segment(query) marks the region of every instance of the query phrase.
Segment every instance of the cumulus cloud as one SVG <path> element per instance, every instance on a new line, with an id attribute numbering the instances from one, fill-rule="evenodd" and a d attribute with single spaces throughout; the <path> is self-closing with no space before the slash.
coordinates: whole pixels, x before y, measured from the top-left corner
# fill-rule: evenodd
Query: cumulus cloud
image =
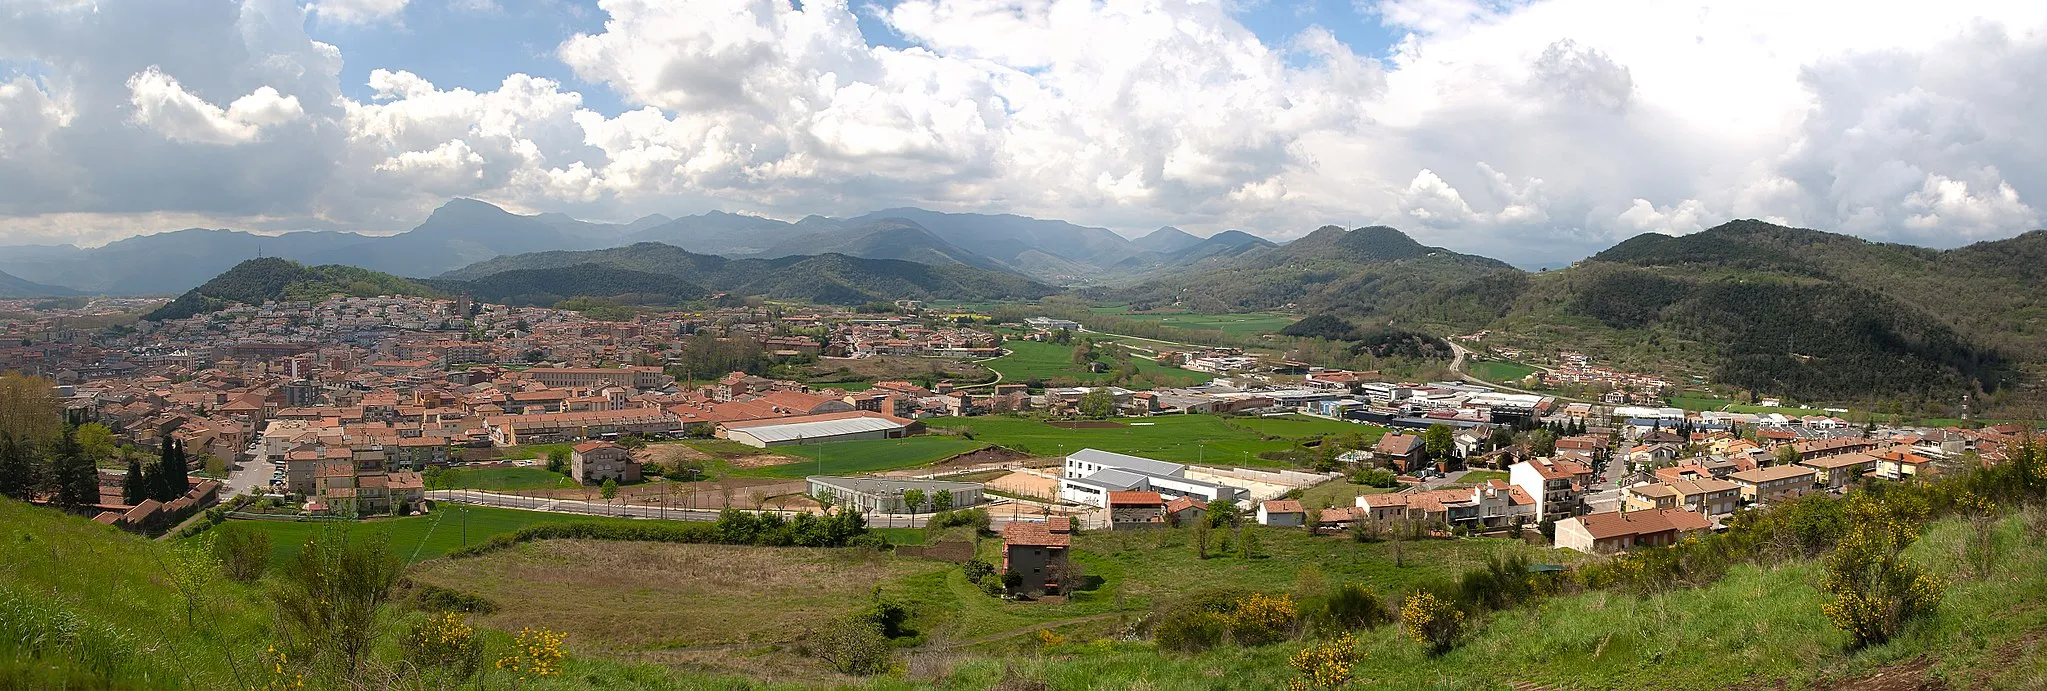
<path id="1" fill-rule="evenodd" d="M 0 59 L 46 64 L 48 76 L 0 82 L 0 227 L 54 214 L 209 213 L 221 218 L 300 219 L 307 227 L 403 228 L 450 195 L 477 196 L 521 207 L 611 218 L 722 207 L 787 215 L 856 213 L 892 205 L 1026 213 L 1130 229 L 1170 224 L 1200 231 L 1236 227 L 1285 238 L 1327 223 L 1397 225 L 1431 242 L 1533 264 L 1560 264 L 1638 232 L 1687 233 L 1742 216 L 1942 247 L 2037 226 L 2047 185 L 2047 131 L 2033 125 L 2047 91 L 2028 76 L 2047 70 L 2047 3 L 1955 0 L 1933 7 L 1904 0 L 1785 2 L 1778 0 L 1359 0 L 1361 14 L 1405 34 L 1382 59 L 1369 56 L 1318 26 L 1284 38 L 1254 35 L 1237 13 L 1271 8 L 1210 0 L 910 0 L 857 8 L 845 0 L 600 0 L 603 28 L 566 38 L 552 52 L 579 80 L 616 94 L 624 112 L 596 113 L 572 86 L 518 73 L 485 90 L 438 85 L 400 65 L 375 65 L 366 99 L 343 98 L 337 74 L 344 49 L 308 39 L 305 22 L 390 23 L 406 9 L 403 0 L 243 1 L 167 0 L 153 4 L 28 10 L 0 29 Z M 870 12 L 909 47 L 879 46 L 854 13 Z M 192 176 L 195 167 L 269 174 Z"/>

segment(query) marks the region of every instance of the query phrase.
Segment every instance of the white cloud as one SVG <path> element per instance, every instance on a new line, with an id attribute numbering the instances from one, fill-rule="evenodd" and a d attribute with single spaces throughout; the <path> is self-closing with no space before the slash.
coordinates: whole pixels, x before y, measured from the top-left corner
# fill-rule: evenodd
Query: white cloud
<path id="1" fill-rule="evenodd" d="M 393 20 L 401 15 L 410 0 L 319 0 L 310 5 L 310 10 L 322 20 L 355 25 L 371 24 Z M 458 2 L 470 2 L 475 0 L 458 0 Z"/>
<path id="2" fill-rule="evenodd" d="M 153 66 L 129 78 L 130 103 L 134 108 L 132 121 L 174 140 L 206 144 L 236 144 L 254 141 L 261 137 L 265 128 L 283 124 L 304 117 L 304 112 L 296 97 L 280 95 L 276 89 L 266 86 L 236 100 L 225 110 L 188 92 L 178 81 Z"/>
<path id="3" fill-rule="evenodd" d="M 601 115 L 567 85 L 516 73 L 486 91 L 439 86 L 400 65 L 374 65 L 366 101 L 340 96 L 341 49 L 309 40 L 305 21 L 385 23 L 402 14 L 402 0 L 246 1 L 236 8 L 199 0 L 178 3 L 177 27 L 136 6 L 31 11 L 0 27 L 0 59 L 48 64 L 47 77 L 0 83 L 0 225 L 46 214 L 150 210 L 388 230 L 404 227 L 451 194 L 611 218 L 723 206 L 784 215 L 853 213 L 900 204 L 1057 217 L 1127 229 L 1170 224 L 1202 232 L 1234 227 L 1292 237 L 1326 223 L 1399 225 L 1431 242 L 1527 262 L 1562 263 L 1637 232 L 1691 232 L 1742 216 L 1940 246 L 2015 233 L 2040 223 L 2047 180 L 2047 132 L 2033 123 L 2047 107 L 2047 87 L 2025 76 L 2047 72 L 2047 3 L 2005 1 L 1812 0 L 1389 0 L 1360 7 L 1406 35 L 1383 60 L 1365 56 L 1319 27 L 1270 41 L 1252 34 L 1234 13 L 1287 9 L 1213 0 L 910 0 L 857 9 L 847 0 L 601 0 L 604 28 L 565 40 L 553 52 L 580 79 L 615 93 L 630 110 Z M 911 47 L 874 46 L 854 12 L 872 12 Z M 268 174 L 191 176 L 192 169 L 243 170 L 256 166 Z M 104 202 L 141 194 L 123 211 Z"/>

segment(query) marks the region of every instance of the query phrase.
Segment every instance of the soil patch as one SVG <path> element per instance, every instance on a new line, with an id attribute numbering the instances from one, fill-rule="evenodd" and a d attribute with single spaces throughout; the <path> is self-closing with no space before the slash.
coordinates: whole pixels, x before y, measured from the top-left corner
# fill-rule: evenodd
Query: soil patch
<path id="1" fill-rule="evenodd" d="M 1052 421 L 1044 423 L 1052 426 L 1067 429 L 1090 429 L 1123 428 L 1129 426 L 1123 423 L 1108 421 Z"/>

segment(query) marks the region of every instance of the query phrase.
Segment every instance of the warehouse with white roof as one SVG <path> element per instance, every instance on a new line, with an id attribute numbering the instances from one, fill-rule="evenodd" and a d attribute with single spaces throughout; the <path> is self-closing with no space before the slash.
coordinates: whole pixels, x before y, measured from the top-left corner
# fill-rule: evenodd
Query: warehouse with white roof
<path id="1" fill-rule="evenodd" d="M 919 422 L 871 411 L 849 411 L 823 414 L 726 423 L 720 426 L 719 434 L 729 440 L 757 448 L 848 441 L 901 438 L 913 433 Z"/>

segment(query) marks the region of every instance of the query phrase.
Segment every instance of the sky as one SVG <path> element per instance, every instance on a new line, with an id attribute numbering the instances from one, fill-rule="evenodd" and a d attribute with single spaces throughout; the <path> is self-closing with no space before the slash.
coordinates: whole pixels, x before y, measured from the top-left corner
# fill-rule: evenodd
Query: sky
<path id="1" fill-rule="evenodd" d="M 791 219 L 904 206 L 1057 218 L 1134 235 L 1168 224 L 1203 235 L 1235 228 L 1283 240 L 1329 225 L 1392 225 L 1425 242 L 1532 266 L 1562 266 L 1641 232 L 1690 233 L 1741 217 L 1942 248 L 2039 229 L 2047 202 L 2047 81 L 2047 4 L 2031 0 L 1109 0 L 313 0 L 0 0 L 0 245 L 103 242 L 183 227 L 404 231 L 454 196 L 608 222 L 719 210 Z"/>

